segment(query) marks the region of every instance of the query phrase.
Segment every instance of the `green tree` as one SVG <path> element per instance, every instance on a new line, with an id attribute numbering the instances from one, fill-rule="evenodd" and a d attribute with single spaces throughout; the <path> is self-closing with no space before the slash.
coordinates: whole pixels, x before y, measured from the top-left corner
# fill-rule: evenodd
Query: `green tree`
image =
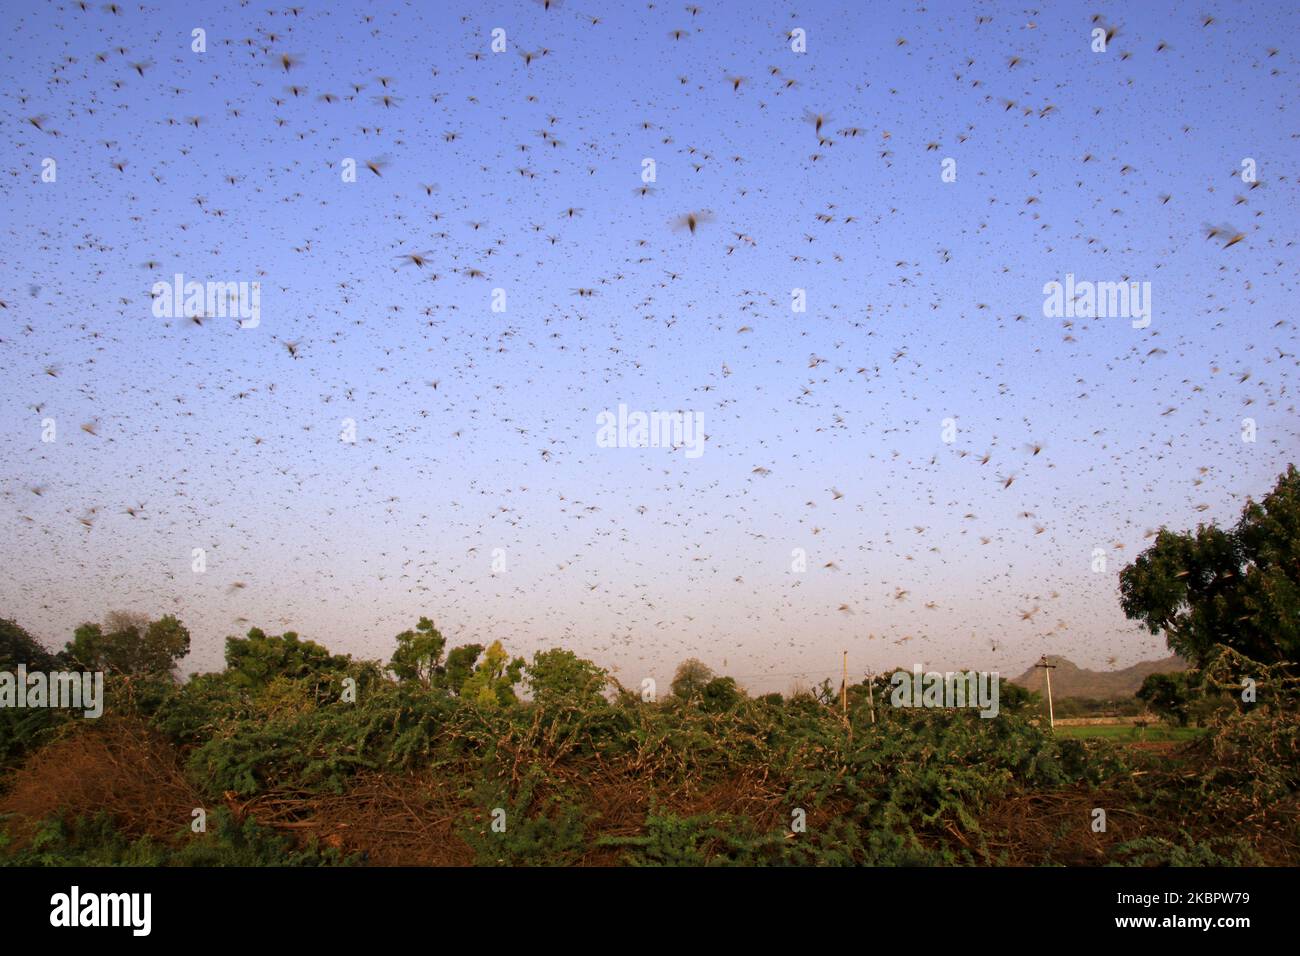
<path id="1" fill-rule="evenodd" d="M 745 695 L 737 685 L 735 679 L 730 677 L 716 677 L 705 684 L 701 692 L 702 708 L 708 713 L 719 713 L 731 710 Z"/>
<path id="2" fill-rule="evenodd" d="M 469 644 L 456 647 L 448 653 L 443 673 L 438 676 L 437 685 L 444 688 L 453 694 L 459 695 L 465 683 L 474 671 L 475 665 L 484 647 L 479 644 Z"/>
<path id="3" fill-rule="evenodd" d="M 1136 694 L 1137 698 L 1147 704 L 1150 709 L 1178 726 L 1186 726 L 1189 718 L 1189 710 L 1195 694 L 1189 673 L 1185 672 L 1148 674 Z"/>
<path id="4" fill-rule="evenodd" d="M 389 667 L 400 681 L 416 681 L 426 687 L 432 686 L 439 674 L 443 673 L 442 656 L 446 641 L 444 637 L 428 617 L 421 617 L 414 630 L 407 630 L 397 635 L 397 647 L 392 656 Z"/>
<path id="5" fill-rule="evenodd" d="M 61 662 L 59 656 L 49 652 L 22 627 L 12 620 L 0 619 L 0 669 L 13 671 L 20 662 L 32 671 L 49 671 L 58 669 Z"/>
<path id="6" fill-rule="evenodd" d="M 153 621 L 142 615 L 125 612 L 111 612 L 102 624 L 89 623 L 79 626 L 63 654 L 85 668 L 130 676 L 157 676 L 172 675 L 178 661 L 190 651 L 190 633 L 174 615 L 166 615 Z"/>
<path id="7" fill-rule="evenodd" d="M 556 649 L 536 652 L 532 662 L 527 668 L 527 681 L 534 700 L 544 706 L 563 701 L 582 706 L 597 703 L 603 699 L 603 693 L 608 681 L 608 674 L 591 661 L 580 658 L 570 650 Z"/>
<path id="8" fill-rule="evenodd" d="M 702 695 L 704 688 L 715 676 L 713 671 L 707 665 L 695 658 L 689 658 L 678 665 L 671 684 L 671 692 L 677 697 L 686 701 Z"/>
<path id="9" fill-rule="evenodd" d="M 1010 681 L 998 680 L 999 709 L 1011 713 L 1019 713 L 1031 707 L 1037 709 L 1041 702 L 1041 695 L 1020 686 Z M 1060 711 L 1060 704 L 1056 704 L 1056 709 Z"/>
<path id="10" fill-rule="evenodd" d="M 480 706 L 491 708 L 511 703 L 518 700 L 513 687 L 522 679 L 522 672 L 526 662 L 521 658 L 510 659 L 499 639 L 488 647 L 483 659 L 465 682 L 460 691 L 460 697 L 473 701 Z"/>
<path id="11" fill-rule="evenodd" d="M 332 676 L 346 672 L 352 661 L 345 655 L 334 655 L 321 645 L 309 640 L 300 640 L 297 633 L 291 631 L 279 636 L 269 636 L 259 628 L 251 628 L 246 638 L 227 637 L 225 654 L 227 671 L 238 686 L 261 689 L 277 677 L 300 679 L 323 675 Z"/>
<path id="12" fill-rule="evenodd" d="M 1154 543 L 1120 573 L 1121 605 L 1128 618 L 1142 622 L 1152 634 L 1163 633 L 1171 649 L 1200 666 L 1213 657 L 1215 645 L 1222 644 L 1260 663 L 1300 662 L 1300 474 L 1292 464 L 1260 503 L 1248 502 L 1237 525 L 1229 529 L 1201 525 L 1194 531 L 1176 533 L 1162 528 Z"/>
<path id="13" fill-rule="evenodd" d="M 39 746 L 68 721 L 72 712 L 59 708 L 32 708 L 0 707 L 0 777 L 19 763 L 29 751 Z M 25 665 L 29 672 L 64 670 L 68 664 L 61 655 L 52 654 L 46 650 L 21 626 L 10 620 L 0 620 L 0 670 L 14 672 L 19 664 Z M 5 840 L 0 833 L 0 845 Z"/>

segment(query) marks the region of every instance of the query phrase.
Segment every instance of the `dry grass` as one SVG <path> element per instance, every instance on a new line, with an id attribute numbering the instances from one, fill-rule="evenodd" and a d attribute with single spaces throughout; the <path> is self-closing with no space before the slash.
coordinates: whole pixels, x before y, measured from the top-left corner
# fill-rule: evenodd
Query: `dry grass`
<path id="1" fill-rule="evenodd" d="M 56 815 L 69 819 L 102 811 L 114 816 L 120 828 L 133 836 L 149 836 L 159 840 L 171 840 L 190 826 L 193 810 L 204 805 L 203 799 L 185 778 L 176 749 L 149 728 L 138 721 L 108 718 L 81 726 L 33 754 L 13 777 L 12 785 L 0 801 L 0 814 L 14 814 L 18 824 L 15 834 L 20 842 L 30 836 L 37 822 Z"/>

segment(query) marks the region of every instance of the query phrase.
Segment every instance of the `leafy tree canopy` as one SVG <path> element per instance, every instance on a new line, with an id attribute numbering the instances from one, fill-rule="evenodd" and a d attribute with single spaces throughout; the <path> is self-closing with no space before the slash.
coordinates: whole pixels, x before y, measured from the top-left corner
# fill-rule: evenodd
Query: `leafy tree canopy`
<path id="1" fill-rule="evenodd" d="M 1145 703 L 1156 713 L 1179 726 L 1186 726 L 1189 718 L 1189 708 L 1195 693 L 1190 676 L 1187 672 L 1148 674 L 1136 694 L 1137 698 Z"/>
<path id="2" fill-rule="evenodd" d="M 702 705 L 705 711 L 712 713 L 720 713 L 732 710 L 745 695 L 732 677 L 715 677 L 704 685 L 701 693 Z"/>
<path id="3" fill-rule="evenodd" d="M 400 681 L 416 681 L 426 687 L 432 686 L 439 675 L 445 672 L 441 662 L 446 640 L 429 617 L 421 617 L 414 630 L 407 630 L 397 635 L 397 646 L 390 661 L 390 669 Z"/>
<path id="4" fill-rule="evenodd" d="M 178 663 L 190 650 L 190 633 L 174 615 L 166 615 L 151 622 L 146 615 L 118 611 L 109 613 L 102 624 L 86 623 L 75 629 L 73 640 L 65 647 L 64 655 L 85 668 L 130 676 L 152 676 L 171 675 Z"/>
<path id="5" fill-rule="evenodd" d="M 543 705 L 564 701 L 581 706 L 601 700 L 608 681 L 608 674 L 593 662 L 580 658 L 571 651 L 557 648 L 547 651 L 535 652 L 532 663 L 527 666 L 527 681 L 534 700 Z"/>
<path id="6" fill-rule="evenodd" d="M 1120 573 L 1121 605 L 1128 618 L 1144 623 L 1151 633 L 1164 633 L 1170 648 L 1200 667 L 1211 659 L 1216 645 L 1223 645 L 1265 664 L 1300 661 L 1300 474 L 1292 464 L 1262 501 L 1248 503 L 1237 525 L 1227 530 L 1211 525 L 1178 534 L 1162 528 L 1154 543 Z"/>
<path id="7" fill-rule="evenodd" d="M 300 640 L 297 633 L 291 631 L 279 636 L 269 636 L 259 628 L 251 628 L 246 638 L 227 637 L 225 654 L 227 671 L 237 684 L 247 687 L 264 687 L 277 677 L 298 679 L 320 674 L 331 674 L 346 671 L 351 663 L 347 655 L 334 655 L 321 645 L 309 640 Z"/>
<path id="8" fill-rule="evenodd" d="M 690 658 L 681 662 L 678 666 L 671 684 L 671 690 L 674 696 L 684 700 L 688 700 L 700 696 L 703 692 L 704 688 L 715 676 L 711 668 L 695 658 Z"/>
<path id="9" fill-rule="evenodd" d="M 23 664 L 30 670 L 39 670 L 46 671 L 58 669 L 60 660 L 58 656 L 49 652 L 23 628 L 12 620 L 0 619 L 0 669 L 13 670 L 19 663 Z"/>
<path id="10" fill-rule="evenodd" d="M 475 665 L 484 648 L 479 644 L 469 644 L 456 647 L 448 653 L 445 668 L 445 673 L 441 675 L 438 684 L 453 693 L 459 695 L 464 685 L 474 670 Z"/>
<path id="11" fill-rule="evenodd" d="M 499 639 L 488 647 L 483 659 L 461 687 L 460 696 L 471 700 L 481 706 L 493 708 L 508 704 L 518 699 L 513 687 L 520 682 L 526 662 L 518 656 L 511 661 Z"/>

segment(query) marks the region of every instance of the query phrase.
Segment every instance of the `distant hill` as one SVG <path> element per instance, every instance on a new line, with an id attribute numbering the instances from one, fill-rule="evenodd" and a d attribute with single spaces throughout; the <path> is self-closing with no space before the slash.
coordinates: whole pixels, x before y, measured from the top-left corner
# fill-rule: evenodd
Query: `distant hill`
<path id="1" fill-rule="evenodd" d="M 1048 655 L 1048 662 L 1057 665 L 1052 672 L 1052 690 L 1054 699 L 1077 698 L 1120 698 L 1134 695 L 1148 674 L 1166 672 L 1185 671 L 1188 667 L 1187 661 L 1175 655 L 1156 661 L 1143 661 L 1124 669 L 1112 671 L 1096 671 L 1080 668 L 1064 657 Z M 1037 693 L 1045 693 L 1044 669 L 1031 666 L 1024 674 L 1012 679 L 1013 683 Z"/>

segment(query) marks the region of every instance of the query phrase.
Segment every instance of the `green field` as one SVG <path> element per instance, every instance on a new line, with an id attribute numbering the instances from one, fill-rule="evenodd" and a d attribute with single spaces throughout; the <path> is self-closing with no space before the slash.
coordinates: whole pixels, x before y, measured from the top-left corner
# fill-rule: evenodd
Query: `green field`
<path id="1" fill-rule="evenodd" d="M 1119 742 L 1137 741 L 1148 742 L 1184 742 L 1192 740 L 1205 733 L 1205 728 L 1189 727 L 1174 727 L 1163 725 L 1154 725 L 1140 728 L 1129 725 L 1090 725 L 1086 726 L 1057 726 L 1054 733 L 1059 737 L 1079 739 L 1107 739 Z"/>

